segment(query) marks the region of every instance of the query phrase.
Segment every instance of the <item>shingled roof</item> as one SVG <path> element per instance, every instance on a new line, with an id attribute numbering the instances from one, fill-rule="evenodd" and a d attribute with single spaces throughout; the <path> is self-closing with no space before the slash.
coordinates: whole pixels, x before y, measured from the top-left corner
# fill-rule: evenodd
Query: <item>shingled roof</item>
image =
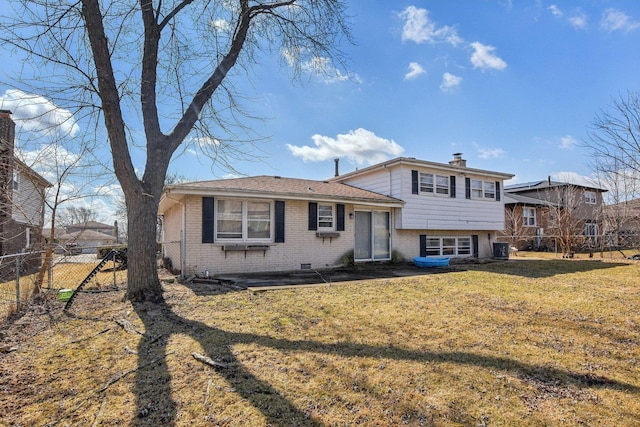
<path id="1" fill-rule="evenodd" d="M 218 194 L 254 197 L 261 197 L 310 200 L 314 199 L 323 200 L 335 200 L 392 205 L 399 207 L 404 203 L 400 200 L 392 197 L 369 191 L 338 182 L 322 181 L 261 175 L 261 176 L 194 182 L 170 185 L 165 187 L 164 194 L 185 194 L 214 195 Z"/>

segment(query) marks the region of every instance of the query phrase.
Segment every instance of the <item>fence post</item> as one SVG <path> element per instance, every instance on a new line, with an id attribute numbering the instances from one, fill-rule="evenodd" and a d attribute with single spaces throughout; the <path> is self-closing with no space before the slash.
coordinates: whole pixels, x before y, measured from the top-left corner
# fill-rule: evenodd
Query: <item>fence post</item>
<path id="1" fill-rule="evenodd" d="M 16 287 L 16 311 L 20 311 L 20 256 L 16 256 L 16 277 L 15 281 Z"/>

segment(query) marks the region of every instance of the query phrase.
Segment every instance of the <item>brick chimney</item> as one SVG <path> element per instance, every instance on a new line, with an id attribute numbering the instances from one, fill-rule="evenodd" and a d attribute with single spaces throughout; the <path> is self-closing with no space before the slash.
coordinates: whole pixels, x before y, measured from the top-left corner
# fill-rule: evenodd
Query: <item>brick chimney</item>
<path id="1" fill-rule="evenodd" d="M 15 124 L 11 117 L 11 111 L 7 110 L 0 110 L 0 152 L 2 156 L 8 155 L 13 158 L 14 147 L 15 129 Z"/>
<path id="2" fill-rule="evenodd" d="M 454 153 L 453 156 L 453 160 L 449 161 L 449 165 L 461 167 L 466 167 L 466 162 L 467 161 L 462 158 L 462 153 Z"/>

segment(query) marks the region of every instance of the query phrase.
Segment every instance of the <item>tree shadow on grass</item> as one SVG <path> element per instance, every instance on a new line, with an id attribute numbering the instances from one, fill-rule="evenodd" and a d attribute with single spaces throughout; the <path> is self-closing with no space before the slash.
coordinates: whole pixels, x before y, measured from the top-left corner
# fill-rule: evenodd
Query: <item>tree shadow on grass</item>
<path id="1" fill-rule="evenodd" d="M 531 278 L 540 278 L 551 277 L 563 274 L 568 274 L 594 271 L 608 269 L 623 266 L 631 267 L 631 265 L 625 263 L 603 262 L 599 260 L 577 260 L 555 259 L 542 260 L 522 259 L 514 259 L 492 263 L 461 265 L 466 270 L 472 270 L 493 272 L 501 274 L 506 274 Z"/>
<path id="2" fill-rule="evenodd" d="M 167 363 L 167 346 L 172 334 L 182 334 L 193 339 L 199 343 L 208 357 L 226 365 L 216 370 L 228 383 L 235 393 L 263 414 L 268 425 L 309 426 L 322 426 L 321 422 L 313 419 L 276 390 L 272 385 L 260 379 L 243 367 L 232 351 L 233 346 L 239 344 L 254 344 L 283 351 L 304 351 L 313 353 L 337 355 L 347 358 L 354 357 L 370 357 L 426 363 L 451 363 L 466 366 L 477 366 L 511 373 L 522 379 L 538 383 L 552 383 L 556 386 L 582 388 L 592 387 L 616 389 L 640 395 L 640 387 L 604 377 L 527 364 L 511 359 L 464 352 L 421 352 L 386 346 L 374 346 L 351 343 L 326 344 L 307 340 L 292 340 L 247 333 L 228 332 L 175 314 L 167 304 L 133 304 L 136 312 L 145 325 L 146 331 L 138 346 L 139 368 L 136 372 L 135 387 L 137 413 L 131 424 L 139 426 L 174 425 L 178 415 L 178 405 L 172 396 L 171 379 Z"/>

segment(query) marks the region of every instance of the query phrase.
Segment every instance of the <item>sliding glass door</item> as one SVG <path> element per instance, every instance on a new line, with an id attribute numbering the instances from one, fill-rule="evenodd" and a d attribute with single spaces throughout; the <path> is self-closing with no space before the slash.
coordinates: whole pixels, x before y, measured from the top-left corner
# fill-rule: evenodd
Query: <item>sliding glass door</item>
<path id="1" fill-rule="evenodd" d="M 390 241 L 390 213 L 381 211 L 355 211 L 355 237 L 354 260 L 387 260 L 391 258 Z"/>

